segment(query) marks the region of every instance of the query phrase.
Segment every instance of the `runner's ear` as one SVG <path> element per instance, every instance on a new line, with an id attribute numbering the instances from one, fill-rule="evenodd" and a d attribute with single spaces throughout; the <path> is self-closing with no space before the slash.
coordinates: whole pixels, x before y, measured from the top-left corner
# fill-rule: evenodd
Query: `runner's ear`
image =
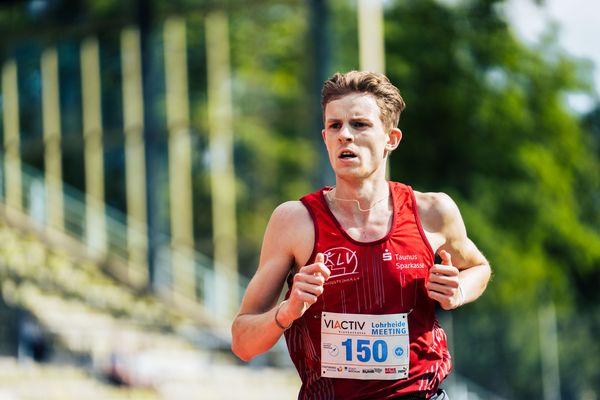
<path id="1" fill-rule="evenodd" d="M 392 128 L 390 132 L 387 134 L 388 138 L 386 146 L 386 151 L 390 152 L 396 149 L 398 146 L 402 138 L 402 133 L 400 129 L 396 128 Z"/>

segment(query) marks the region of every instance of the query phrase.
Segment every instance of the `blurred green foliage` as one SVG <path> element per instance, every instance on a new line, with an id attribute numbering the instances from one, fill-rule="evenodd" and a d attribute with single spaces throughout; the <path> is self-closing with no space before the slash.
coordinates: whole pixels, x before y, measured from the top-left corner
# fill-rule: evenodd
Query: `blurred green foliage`
<path id="1" fill-rule="evenodd" d="M 503 0 L 470 0 L 451 2 L 429 0 L 392 0 L 386 2 L 385 23 L 387 73 L 400 89 L 408 105 L 399 122 L 405 138 L 391 159 L 391 177 L 422 191 L 446 191 L 458 202 L 471 237 L 491 261 L 495 275 L 482 299 L 453 313 L 455 368 L 481 385 L 510 399 L 540 398 L 541 382 L 538 309 L 553 302 L 557 309 L 562 399 L 579 399 L 594 393 L 600 397 L 600 346 L 596 339 L 600 331 L 600 218 L 600 105 L 588 115 L 575 114 L 566 104 L 568 94 L 579 91 L 594 96 L 588 64 L 569 58 L 556 44 L 556 32 L 550 31 L 537 47 L 527 47 L 516 38 L 502 12 Z M 265 225 L 275 205 L 318 189 L 320 132 L 314 128 L 314 103 L 319 101 L 310 91 L 314 60 L 310 38 L 310 15 L 307 1 L 264 0 L 250 3 L 232 0 L 221 4 L 229 9 L 234 116 L 240 268 L 248 276 L 255 270 Z M 124 208 L 119 68 L 118 33 L 124 24 L 135 22 L 140 13 L 132 4 L 110 1 L 64 2 L 48 2 L 62 6 L 45 15 L 28 12 L 21 1 L 0 9 L 0 24 L 22 33 L 44 20 L 54 33 L 59 25 L 82 25 L 81 20 L 99 28 L 105 113 L 107 169 L 111 171 L 107 202 Z M 188 24 L 188 64 L 194 145 L 194 225 L 198 248 L 209 255 L 212 251 L 209 164 L 207 157 L 205 12 L 220 2 L 154 1 L 151 5 L 150 43 L 158 82 L 162 63 L 160 31 L 163 18 L 171 13 L 185 13 Z M 356 1 L 329 0 L 329 73 L 358 68 Z M 39 78 L 34 56 L 49 38 L 16 40 L 6 30 L 1 42 L 3 56 L 16 53 L 25 72 L 22 97 L 33 106 L 24 111 L 32 123 L 23 125 L 39 131 Z M 163 83 L 156 83 L 152 109 L 156 110 L 160 144 L 166 142 Z M 30 140 L 29 144 L 38 150 L 26 159 L 41 166 L 41 146 Z M 168 210 L 167 195 L 161 195 L 160 209 Z M 166 193 L 166 177 L 163 172 L 160 190 Z M 42 133 L 29 132 L 30 136 L 40 138 Z M 69 39 L 80 33 L 70 30 Z M 72 175 L 74 185 L 82 181 Z M 68 151 L 82 151 L 73 145 Z"/>
<path id="2" fill-rule="evenodd" d="M 305 38 L 308 22 L 307 9 L 300 3 L 296 5 L 286 5 L 274 3 L 256 6 L 231 15 L 231 48 L 234 88 L 236 147 L 236 167 L 239 220 L 240 265 L 248 273 L 252 273 L 257 266 L 257 255 L 266 221 L 276 204 L 284 199 L 295 199 L 299 194 L 312 189 L 309 177 L 315 172 L 316 154 L 312 146 L 313 137 L 317 132 L 311 132 L 310 100 L 306 89 L 310 70 L 307 57 L 310 47 Z"/>
<path id="3" fill-rule="evenodd" d="M 468 1 L 452 7 L 433 1 L 395 1 L 386 16 L 386 42 L 389 77 L 400 87 L 408 106 L 399 124 L 405 136 L 392 161 L 392 177 L 409 183 L 421 190 L 443 190 L 451 194 L 461 209 L 470 235 L 491 261 L 495 274 L 485 296 L 476 303 L 455 313 L 454 330 L 458 370 L 509 398 L 536 398 L 540 396 L 541 374 L 538 323 L 538 309 L 551 301 L 558 309 L 560 365 L 564 398 L 581 398 L 587 390 L 600 391 L 599 360 L 590 354 L 600 354 L 600 346 L 592 338 L 598 334 L 599 296 L 595 286 L 600 280 L 600 170 L 597 136 L 591 134 L 590 127 L 597 127 L 597 118 L 584 124 L 584 118 L 569 111 L 565 95 L 579 90 L 593 95 L 587 68 L 568 58 L 556 44 L 552 31 L 536 48 L 528 48 L 515 37 L 501 11 L 501 1 Z"/>

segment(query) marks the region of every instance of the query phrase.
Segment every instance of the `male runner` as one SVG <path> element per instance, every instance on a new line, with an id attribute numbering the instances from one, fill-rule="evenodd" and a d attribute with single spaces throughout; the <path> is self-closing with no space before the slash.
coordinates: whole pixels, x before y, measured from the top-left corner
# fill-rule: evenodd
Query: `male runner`
<path id="1" fill-rule="evenodd" d="M 234 353 L 246 361 L 270 349 L 284 332 L 290 355 L 301 377 L 300 399 L 444 399 L 448 396 L 438 387 L 452 369 L 445 334 L 435 318 L 435 302 L 448 311 L 480 297 L 490 279 L 491 269 L 485 258 L 469 238 L 457 206 L 450 197 L 442 193 L 420 193 L 403 184 L 385 180 L 387 157 L 399 144 L 403 133 L 396 127 L 405 104 L 398 90 L 384 75 L 353 71 L 345 74 L 336 74 L 325 82 L 322 93 L 324 124 L 322 134 L 336 178 L 336 186 L 323 188 L 296 201 L 285 202 L 275 209 L 266 229 L 258 268 L 248 287 L 232 329 Z M 284 301 L 278 303 L 279 294 L 287 278 L 288 290 Z M 435 252 L 441 256 L 442 264 L 434 264 Z"/>

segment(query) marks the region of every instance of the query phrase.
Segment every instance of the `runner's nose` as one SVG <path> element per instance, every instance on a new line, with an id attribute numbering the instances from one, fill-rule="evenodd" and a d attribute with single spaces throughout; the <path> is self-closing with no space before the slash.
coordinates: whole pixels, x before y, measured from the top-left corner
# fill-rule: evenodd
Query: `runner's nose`
<path id="1" fill-rule="evenodd" d="M 344 125 L 340 131 L 339 138 L 340 142 L 345 143 L 352 142 L 354 138 L 347 125 Z"/>

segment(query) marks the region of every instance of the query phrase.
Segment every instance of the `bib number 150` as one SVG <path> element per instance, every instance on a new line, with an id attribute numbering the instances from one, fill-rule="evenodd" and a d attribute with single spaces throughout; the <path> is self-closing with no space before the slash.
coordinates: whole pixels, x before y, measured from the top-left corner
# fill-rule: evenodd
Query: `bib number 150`
<path id="1" fill-rule="evenodd" d="M 376 340 L 371 344 L 371 340 L 359 339 L 356 342 L 356 357 L 359 362 L 369 362 L 372 357 L 375 362 L 383 362 L 387 360 L 388 352 L 387 343 L 383 340 Z M 346 353 L 346 361 L 353 361 L 353 350 L 354 342 L 350 337 L 341 343 L 345 347 Z"/>

